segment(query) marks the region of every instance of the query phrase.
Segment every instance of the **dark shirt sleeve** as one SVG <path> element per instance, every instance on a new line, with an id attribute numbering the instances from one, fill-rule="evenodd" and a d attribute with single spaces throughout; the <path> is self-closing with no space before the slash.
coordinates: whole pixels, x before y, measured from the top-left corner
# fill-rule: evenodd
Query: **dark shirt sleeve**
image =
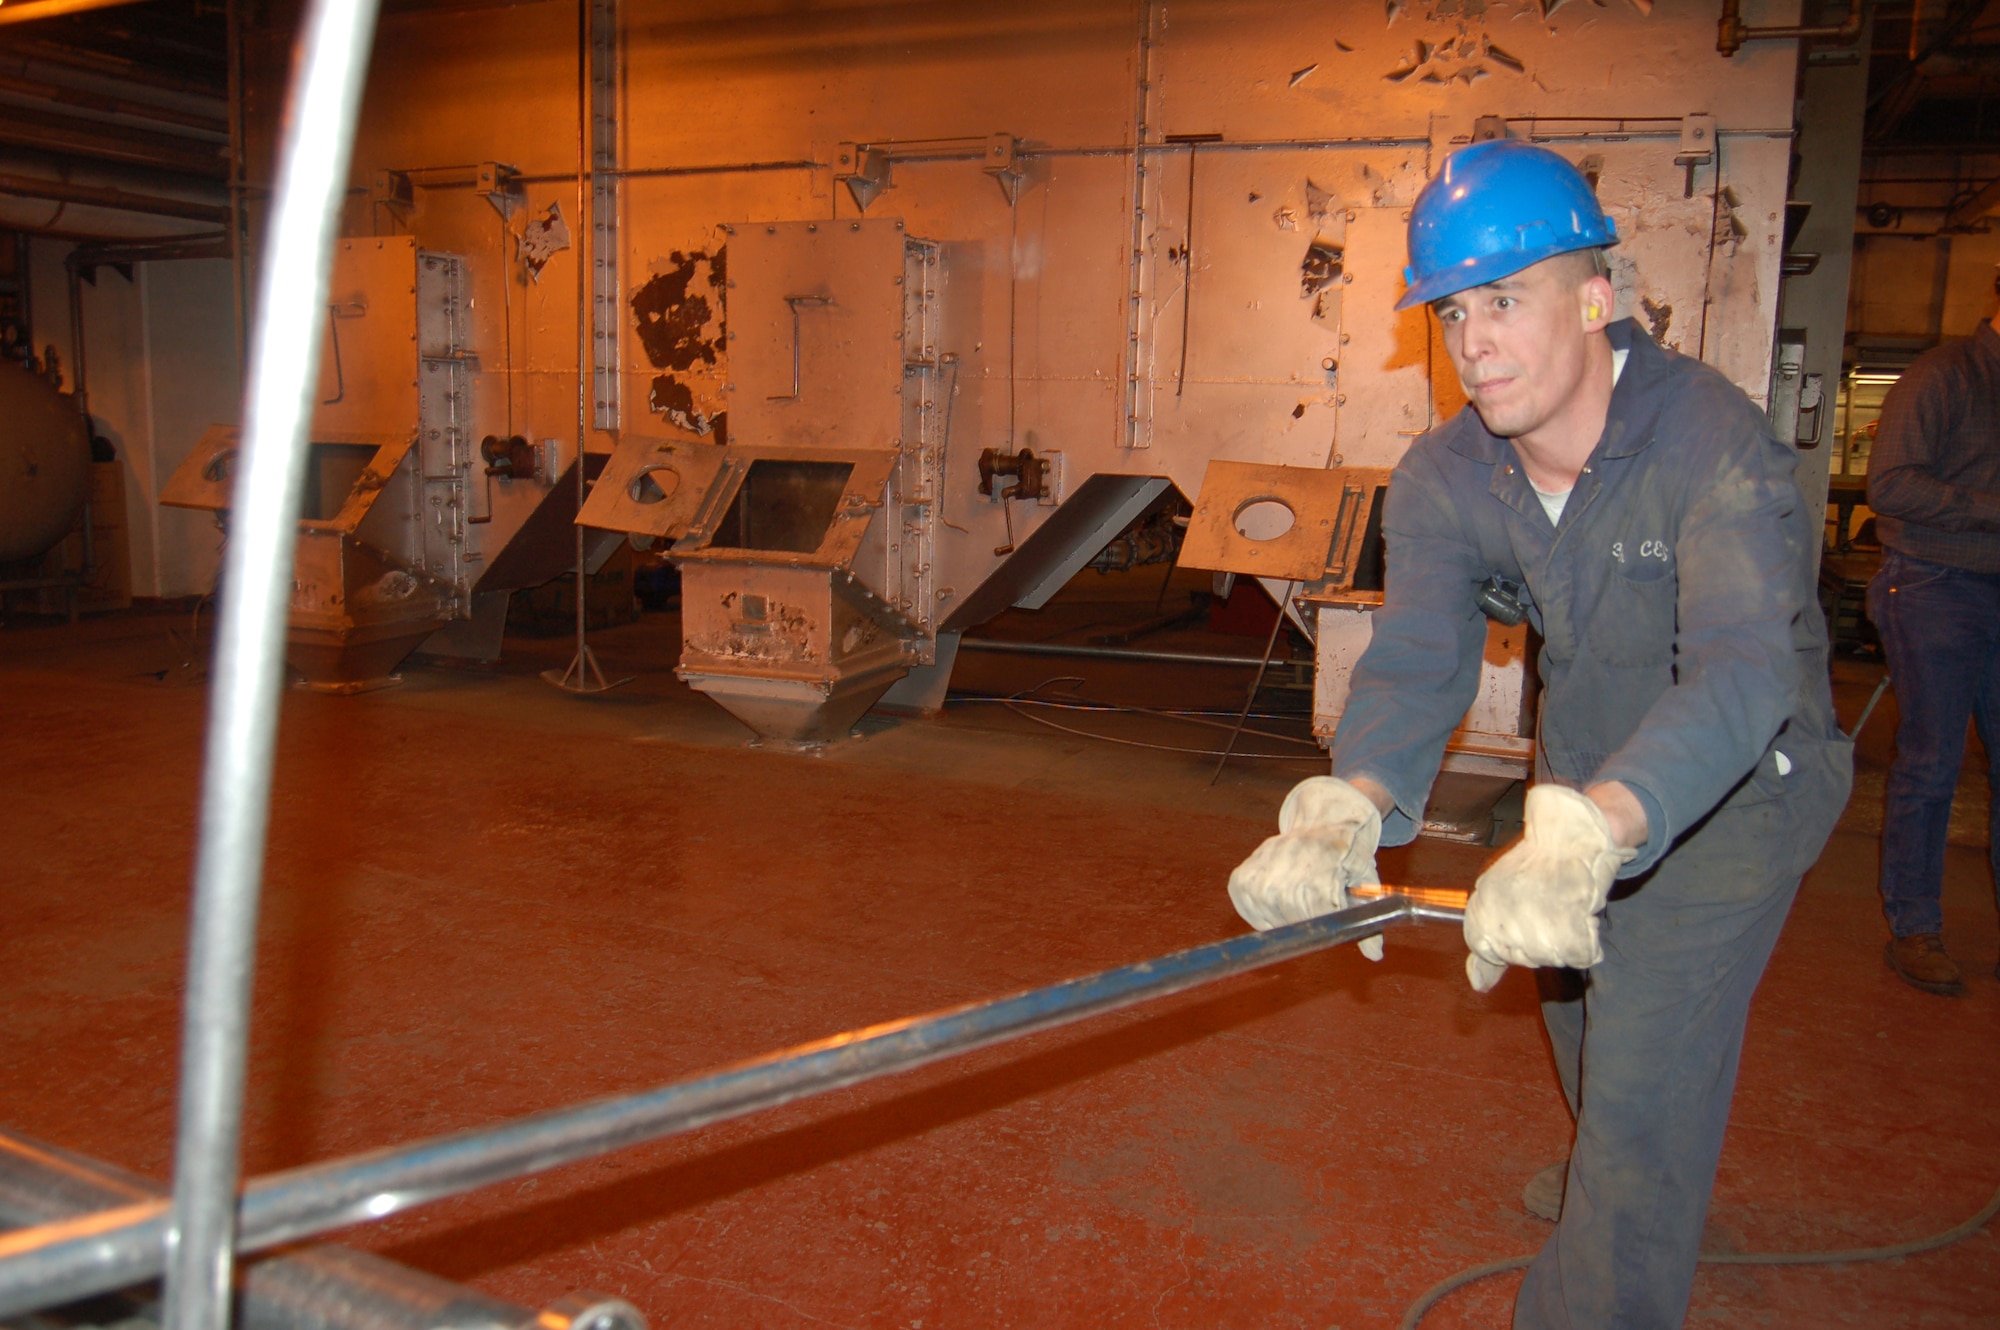
<path id="1" fill-rule="evenodd" d="M 1912 372 L 1890 388 L 1884 402 L 1869 466 L 1867 498 L 1869 508 L 1894 519 L 1945 532 L 2000 531 L 2000 494 L 1947 481 L 1945 461 L 1964 416 L 1963 387 L 1954 375 L 1930 366 Z"/>
<path id="2" fill-rule="evenodd" d="M 1593 781 L 1620 781 L 1634 790 L 1648 814 L 1648 840 L 1620 877 L 1642 873 L 1751 772 L 1793 710 L 1799 686 L 1799 662 L 1792 631 L 1807 597 L 1805 532 L 1817 525 L 1803 520 L 1790 450 L 1764 436 L 1760 422 L 1745 403 L 1740 411 L 1718 411 L 1713 432 L 1689 459 L 1689 496 L 1675 541 L 1678 572 L 1675 683 L 1657 698 L 1631 737 L 1598 769 Z"/>
<path id="3" fill-rule="evenodd" d="M 1331 768 L 1341 778 L 1369 777 L 1384 786 L 1396 803 L 1384 820 L 1381 844 L 1398 846 L 1414 838 L 1447 741 L 1476 696 L 1486 636 L 1485 621 L 1475 602 L 1476 586 L 1485 576 L 1476 553 L 1462 533 L 1471 527 L 1456 514 L 1447 488 L 1421 443 L 1407 452 L 1389 487 L 1384 513 L 1387 589 L 1385 604 L 1373 613 L 1371 641 L 1351 674 L 1349 697 L 1336 732 Z"/>

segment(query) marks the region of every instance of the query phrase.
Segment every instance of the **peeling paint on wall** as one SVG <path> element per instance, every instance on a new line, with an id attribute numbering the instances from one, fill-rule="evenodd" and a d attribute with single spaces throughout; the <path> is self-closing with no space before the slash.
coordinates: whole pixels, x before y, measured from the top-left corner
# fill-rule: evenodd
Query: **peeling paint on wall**
<path id="1" fill-rule="evenodd" d="M 1470 84 L 1491 74 L 1485 63 L 1489 61 L 1517 74 L 1525 73 L 1525 66 L 1518 58 L 1491 44 L 1483 34 L 1472 34 L 1460 23 L 1458 34 L 1439 43 L 1416 39 L 1410 53 L 1404 56 L 1397 66 L 1383 75 L 1386 81 L 1401 83 L 1414 79 L 1418 83 L 1441 85 L 1456 81 Z"/>
<path id="2" fill-rule="evenodd" d="M 1325 225 L 1334 197 L 1330 191 L 1321 188 L 1308 177 L 1305 183 L 1307 210 L 1308 217 L 1317 227 Z"/>
<path id="3" fill-rule="evenodd" d="M 1748 229 L 1739 218 L 1737 210 L 1742 204 L 1733 187 L 1724 186 L 1715 200 L 1718 206 L 1713 238 L 1714 246 L 1719 249 L 1730 248 L 1748 236 Z"/>
<path id="4" fill-rule="evenodd" d="M 1649 331 L 1656 343 L 1664 345 L 1667 333 L 1671 324 L 1674 308 L 1670 303 L 1656 302 L 1650 297 L 1642 297 L 1640 301 L 1641 312 L 1648 325 Z"/>
<path id="5" fill-rule="evenodd" d="M 525 222 L 522 232 L 516 239 L 517 255 L 530 278 L 537 281 L 544 266 L 554 254 L 570 247 L 570 234 L 558 202 L 551 202 L 544 215 Z"/>
<path id="6" fill-rule="evenodd" d="M 670 423 L 701 436 L 715 431 L 723 416 L 715 381 L 726 346 L 726 251 L 719 247 L 714 253 L 671 251 L 663 267 L 631 294 L 630 301 L 640 342 L 652 367 L 664 371 L 653 380 L 648 407 Z"/>
<path id="7" fill-rule="evenodd" d="M 1324 240 L 1317 239 L 1308 247 L 1301 264 L 1301 299 L 1316 297 L 1328 287 L 1342 280 L 1344 254 L 1341 248 Z"/>

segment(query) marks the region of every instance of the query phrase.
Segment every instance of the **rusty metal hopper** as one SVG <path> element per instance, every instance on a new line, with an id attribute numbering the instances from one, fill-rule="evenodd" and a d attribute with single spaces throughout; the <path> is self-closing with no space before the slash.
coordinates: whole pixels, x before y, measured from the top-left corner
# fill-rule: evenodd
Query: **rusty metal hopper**
<path id="1" fill-rule="evenodd" d="M 454 588 L 388 552 L 404 539 L 405 527 L 418 520 L 415 435 L 315 433 L 311 437 L 290 604 L 287 659 L 302 686 L 334 692 L 357 692 L 394 682 L 393 668 L 420 642 L 454 618 Z M 239 431 L 225 426 L 209 429 L 163 489 L 162 504 L 226 513 L 230 503 Z"/>
<path id="2" fill-rule="evenodd" d="M 919 659 L 916 627 L 866 585 L 856 568 L 874 542 L 870 539 L 898 453 L 880 450 L 733 445 L 719 451 L 722 463 L 673 554 L 682 571 L 683 649 L 678 676 L 716 701 L 764 739 L 805 746 L 844 737 L 852 724 Z"/>

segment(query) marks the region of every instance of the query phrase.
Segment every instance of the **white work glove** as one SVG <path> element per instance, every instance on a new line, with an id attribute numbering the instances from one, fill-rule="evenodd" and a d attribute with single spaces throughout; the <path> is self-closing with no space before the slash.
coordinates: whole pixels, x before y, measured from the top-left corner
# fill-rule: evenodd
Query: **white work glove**
<path id="1" fill-rule="evenodd" d="M 1303 781 L 1289 793 L 1279 812 L 1279 834 L 1265 840 L 1230 876 L 1229 895 L 1241 918 L 1260 931 L 1306 920 L 1348 906 L 1350 886 L 1378 883 L 1374 860 L 1381 832 L 1381 817 L 1373 802 L 1344 780 L 1320 775 Z M 1372 960 L 1380 960 L 1383 953 L 1380 935 L 1362 940 L 1360 950 Z"/>
<path id="2" fill-rule="evenodd" d="M 1508 965 L 1587 968 L 1602 959 L 1597 913 L 1605 906 L 1616 869 L 1636 856 L 1636 851 L 1615 845 L 1609 822 L 1597 805 L 1574 789 L 1548 784 L 1532 786 L 1526 794 L 1523 836 L 1481 874 L 1465 911 L 1463 930 L 1468 947 L 1467 975 L 1473 988 L 1481 993 L 1493 988 Z"/>

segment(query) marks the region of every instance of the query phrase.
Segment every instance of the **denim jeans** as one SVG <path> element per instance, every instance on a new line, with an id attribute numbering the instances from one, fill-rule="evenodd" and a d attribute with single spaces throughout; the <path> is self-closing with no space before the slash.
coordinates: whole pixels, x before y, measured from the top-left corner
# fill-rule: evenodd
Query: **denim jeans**
<path id="1" fill-rule="evenodd" d="M 1868 591 L 1867 609 L 1883 643 L 1901 717 L 1887 786 L 1881 883 L 1885 914 L 1894 937 L 1941 932 L 1940 896 L 1944 851 L 1952 802 L 1964 755 L 1968 720 L 1975 721 L 1989 754 L 1989 783 L 2000 769 L 2000 635 L 2000 575 L 1978 574 L 1931 563 L 1890 550 Z M 2000 800 L 1990 810 L 1989 835 L 1996 871 L 2000 875 Z"/>

